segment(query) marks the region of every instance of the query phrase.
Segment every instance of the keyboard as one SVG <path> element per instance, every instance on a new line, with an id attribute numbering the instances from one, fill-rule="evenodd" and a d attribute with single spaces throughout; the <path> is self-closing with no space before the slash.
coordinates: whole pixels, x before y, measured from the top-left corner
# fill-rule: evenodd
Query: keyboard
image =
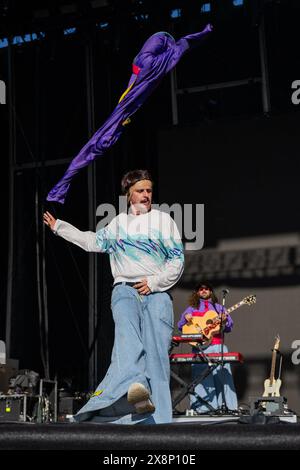
<path id="1" fill-rule="evenodd" d="M 199 353 L 180 353 L 176 354 L 169 354 L 170 363 L 207 363 L 206 357 L 211 362 L 220 362 L 222 359 L 222 355 L 219 353 L 209 353 L 205 354 Z M 237 352 L 228 352 L 223 354 L 224 363 L 243 363 L 244 359 L 241 353 Z"/>
<path id="2" fill-rule="evenodd" d="M 199 333 L 197 334 L 189 334 L 177 336 L 173 336 L 171 340 L 175 343 L 188 342 L 194 341 L 195 342 L 199 342 L 201 343 L 205 338 L 201 335 Z"/>

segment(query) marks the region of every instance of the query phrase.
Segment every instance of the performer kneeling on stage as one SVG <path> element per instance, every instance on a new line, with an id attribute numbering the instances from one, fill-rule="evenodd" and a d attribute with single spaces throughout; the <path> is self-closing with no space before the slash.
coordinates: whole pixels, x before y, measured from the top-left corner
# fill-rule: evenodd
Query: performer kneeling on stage
<path id="1" fill-rule="evenodd" d="M 220 409 L 223 403 L 223 396 L 225 400 L 224 405 L 230 410 L 237 410 L 238 405 L 237 398 L 233 381 L 230 364 L 224 364 L 223 369 L 218 365 L 204 380 L 195 387 L 195 391 L 200 399 L 190 394 L 191 408 L 200 413 L 206 413 L 209 411 Z M 205 313 L 212 310 L 217 312 L 219 315 L 226 314 L 224 332 L 230 332 L 233 326 L 233 322 L 229 314 L 227 314 L 223 306 L 217 303 L 218 301 L 212 286 L 209 282 L 201 282 L 196 287 L 190 298 L 189 306 L 182 315 L 178 323 L 178 327 L 181 332 L 184 325 L 191 323 L 192 319 L 196 317 L 203 317 Z M 213 336 L 211 343 L 204 351 L 206 353 L 220 353 L 222 349 L 222 334 L 217 334 Z M 192 364 L 192 380 L 201 375 L 207 366 L 206 364 Z M 223 343 L 223 353 L 228 352 L 227 348 Z M 200 352 L 197 348 L 193 346 L 193 352 Z M 210 409 L 205 402 L 209 403 Z"/>
<path id="2" fill-rule="evenodd" d="M 182 242 L 174 220 L 166 213 L 151 208 L 152 200 L 152 178 L 146 170 L 137 170 L 127 173 L 122 180 L 122 190 L 127 196 L 129 211 L 119 214 L 105 227 L 96 232 L 83 232 L 66 222 L 54 218 L 48 211 L 44 215 L 44 222 L 58 235 L 90 252 L 105 252 L 109 254 L 114 283 L 111 305 L 115 326 L 115 338 L 110 366 L 104 378 L 88 402 L 75 417 L 75 421 L 112 422 L 120 424 L 151 423 L 164 423 L 172 421 L 172 407 L 169 383 L 170 375 L 169 357 L 168 353 L 173 329 L 173 304 L 168 291 L 178 280 L 182 274 L 184 260 Z"/>

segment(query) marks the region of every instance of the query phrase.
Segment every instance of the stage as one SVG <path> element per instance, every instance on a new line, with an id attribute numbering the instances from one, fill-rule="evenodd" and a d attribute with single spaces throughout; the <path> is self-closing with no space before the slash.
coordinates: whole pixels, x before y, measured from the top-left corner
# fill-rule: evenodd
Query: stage
<path id="1" fill-rule="evenodd" d="M 280 422 L 275 424 L 242 424 L 238 418 L 223 418 L 208 420 L 167 424 L 136 426 L 105 424 L 88 424 L 60 423 L 46 424 L 24 423 L 0 423 L 0 450 L 40 450 L 59 451 L 63 450 L 98 451 L 110 451 L 116 453 L 122 451 L 168 451 L 181 452 L 187 450 L 195 452 L 205 450 L 300 450 L 300 428 L 299 423 Z"/>

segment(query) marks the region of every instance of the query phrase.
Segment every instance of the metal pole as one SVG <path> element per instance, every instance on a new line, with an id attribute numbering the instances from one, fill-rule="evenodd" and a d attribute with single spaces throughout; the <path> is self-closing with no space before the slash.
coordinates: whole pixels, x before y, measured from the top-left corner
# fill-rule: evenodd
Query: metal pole
<path id="1" fill-rule="evenodd" d="M 89 304 L 88 309 L 89 313 L 88 342 L 90 348 L 95 338 L 94 347 L 90 354 L 88 380 L 90 389 L 94 389 L 96 384 L 97 364 L 97 340 L 95 336 L 97 321 L 97 256 L 92 252 L 89 256 Z M 95 125 L 94 118 L 95 114 L 94 109 L 94 50 L 92 40 L 89 38 L 86 48 L 86 71 L 87 93 L 87 110 L 88 130 L 89 138 L 95 132 Z M 95 165 L 90 165 L 88 168 L 88 207 L 89 229 L 93 231 L 95 230 L 96 219 L 96 174 Z"/>
<path id="2" fill-rule="evenodd" d="M 20 163 L 15 165 L 15 169 L 16 171 L 20 170 L 33 169 L 37 169 L 41 167 L 43 168 L 46 167 L 64 165 L 71 162 L 74 158 L 64 158 L 66 159 L 52 160 L 44 160 L 40 162 L 37 161 L 28 163 Z"/>
<path id="3" fill-rule="evenodd" d="M 245 79 L 229 81 L 225 82 L 214 83 L 201 86 L 184 88 L 180 89 L 177 89 L 176 94 L 179 95 L 183 95 L 187 94 L 204 92 L 209 90 L 213 90 L 222 89 L 241 86 L 246 86 L 255 83 L 259 83 L 262 81 L 261 77 L 250 77 L 246 79 Z"/>
<path id="4" fill-rule="evenodd" d="M 172 124 L 177 126 L 178 122 L 178 112 L 177 93 L 177 80 L 176 71 L 174 68 L 171 72 L 171 96 L 172 116 Z"/>
<path id="5" fill-rule="evenodd" d="M 14 237 L 14 168 L 16 161 L 16 127 L 15 104 L 15 92 L 14 69 L 14 60 L 11 42 L 9 38 L 8 51 L 8 99 L 9 121 L 9 172 L 8 177 L 9 181 L 8 222 L 8 260 L 7 283 L 6 315 L 6 343 L 7 357 L 11 357 L 11 333 L 12 311 L 13 272 L 14 258 L 14 245 L 13 241 Z"/>
<path id="6" fill-rule="evenodd" d="M 259 23 L 259 42 L 260 56 L 262 79 L 262 96 L 263 112 L 266 114 L 270 113 L 271 109 L 270 95 L 269 78 L 268 66 L 267 51 L 266 43 L 265 26 L 265 22 L 264 13 L 262 10 Z"/>
<path id="7" fill-rule="evenodd" d="M 48 381 L 50 378 L 49 353 L 49 337 L 48 312 L 47 289 L 46 271 L 45 248 L 45 226 L 42 221 L 43 204 L 41 200 L 41 188 L 44 183 L 44 169 L 42 165 L 41 171 L 37 166 L 35 169 L 35 184 L 36 182 L 35 196 L 36 252 L 37 300 L 39 320 L 40 338 L 40 348 L 41 358 L 44 369 L 44 376 Z M 35 155 L 41 155 L 41 128 L 40 124 L 41 120 L 40 112 L 41 106 L 40 102 L 41 94 L 39 67 L 40 49 L 38 45 L 35 49 Z"/>

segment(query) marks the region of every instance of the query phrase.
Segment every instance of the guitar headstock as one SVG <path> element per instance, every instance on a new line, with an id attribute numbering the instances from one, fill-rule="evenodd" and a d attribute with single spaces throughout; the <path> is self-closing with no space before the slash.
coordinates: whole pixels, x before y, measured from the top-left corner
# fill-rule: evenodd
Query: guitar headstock
<path id="1" fill-rule="evenodd" d="M 241 301 L 245 304 L 250 306 L 251 305 L 256 303 L 256 295 L 250 295 L 246 297 Z"/>
<path id="2" fill-rule="evenodd" d="M 280 341 L 280 337 L 278 333 L 275 338 L 275 342 L 274 347 L 273 349 L 277 351 L 278 350 L 279 350 Z"/>

